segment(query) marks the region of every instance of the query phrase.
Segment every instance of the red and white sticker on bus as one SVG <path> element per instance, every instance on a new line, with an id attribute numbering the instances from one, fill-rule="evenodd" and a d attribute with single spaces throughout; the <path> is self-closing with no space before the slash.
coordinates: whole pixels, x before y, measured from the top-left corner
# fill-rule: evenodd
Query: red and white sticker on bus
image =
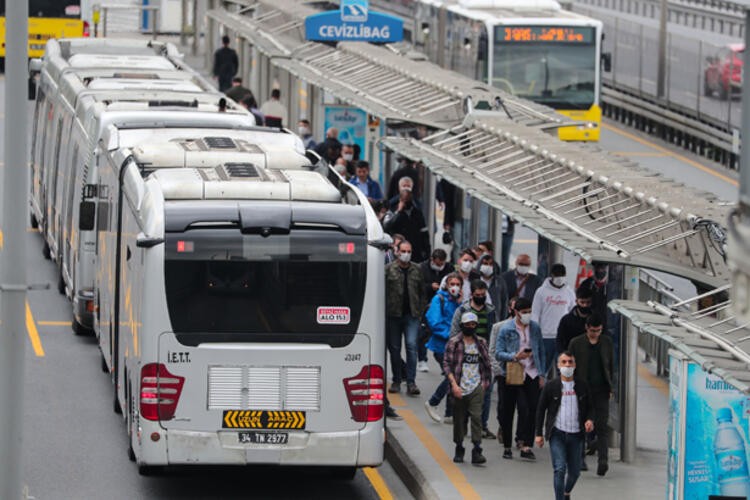
<path id="1" fill-rule="evenodd" d="M 349 307 L 317 307 L 317 320 L 318 324 L 336 324 L 345 325 L 350 323 L 351 316 Z"/>

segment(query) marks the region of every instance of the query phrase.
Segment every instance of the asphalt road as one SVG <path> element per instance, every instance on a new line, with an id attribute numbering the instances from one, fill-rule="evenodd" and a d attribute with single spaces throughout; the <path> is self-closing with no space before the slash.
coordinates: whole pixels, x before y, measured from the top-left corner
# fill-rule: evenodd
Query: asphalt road
<path id="1" fill-rule="evenodd" d="M 28 293 L 31 328 L 25 356 L 25 375 L 19 382 L 24 386 L 23 479 L 30 498 L 58 500 L 109 499 L 185 499 L 282 498 L 370 499 L 385 498 L 374 487 L 364 472 L 360 470 L 352 481 L 340 481 L 325 476 L 320 470 L 271 467 L 204 467 L 174 469 L 159 477 L 142 477 L 128 457 L 124 421 L 112 411 L 113 387 L 109 378 L 100 368 L 100 354 L 94 337 L 75 336 L 70 329 L 71 310 L 69 301 L 57 292 L 57 265 L 41 257 L 42 240 L 38 233 L 29 229 L 24 236 L 27 244 L 26 263 L 29 284 L 50 284 L 50 289 Z M 408 493 L 390 466 L 386 464 L 372 471 L 381 477 L 395 498 L 409 498 Z M 0 139 L 7 118 L 4 114 L 5 78 L 0 74 Z M 28 207 L 19 207 L 18 214 L 28 220 Z M 29 117 L 33 112 L 33 105 L 29 103 Z M 0 252 L 0 265 L 9 265 L 2 260 Z M 32 339 L 38 341 L 34 350 Z M 0 157 L 4 151 L 0 144 Z"/>

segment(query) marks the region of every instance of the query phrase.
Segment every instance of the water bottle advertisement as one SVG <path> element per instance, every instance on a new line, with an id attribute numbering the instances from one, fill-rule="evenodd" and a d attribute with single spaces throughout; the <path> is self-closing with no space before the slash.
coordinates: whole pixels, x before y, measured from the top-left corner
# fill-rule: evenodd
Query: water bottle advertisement
<path id="1" fill-rule="evenodd" d="M 326 131 L 331 127 L 336 127 L 339 131 L 338 139 L 343 144 L 358 144 L 362 152 L 362 159 L 365 159 L 365 139 L 367 124 L 367 113 L 361 109 L 344 106 L 326 106 L 324 114 L 324 126 Z"/>
<path id="2" fill-rule="evenodd" d="M 711 495 L 750 499 L 750 474 L 748 468 L 749 434 L 750 398 L 716 376 L 710 374 L 694 363 L 687 363 L 686 386 L 685 412 L 679 417 L 684 418 L 684 454 L 682 476 L 682 497 L 686 500 L 705 500 Z"/>

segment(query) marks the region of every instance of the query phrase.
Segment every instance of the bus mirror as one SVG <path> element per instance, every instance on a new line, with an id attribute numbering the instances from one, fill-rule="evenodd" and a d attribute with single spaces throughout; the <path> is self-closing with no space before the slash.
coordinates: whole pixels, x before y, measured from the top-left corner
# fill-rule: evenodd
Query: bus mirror
<path id="1" fill-rule="evenodd" d="M 29 60 L 29 64 L 28 68 L 29 70 L 29 76 L 32 77 L 40 73 L 42 68 L 42 59 L 38 58 L 33 58 Z"/>
<path id="2" fill-rule="evenodd" d="M 368 244 L 380 250 L 386 251 L 390 249 L 393 244 L 393 240 L 391 236 L 387 234 L 385 234 L 380 238 L 368 241 Z"/>
<path id="3" fill-rule="evenodd" d="M 142 232 L 138 234 L 136 241 L 136 247 L 141 248 L 151 248 L 160 244 L 164 243 L 164 238 L 152 237 L 147 236 Z"/>
<path id="4" fill-rule="evenodd" d="M 96 206 L 95 202 L 89 201 L 83 201 L 80 203 L 79 216 L 79 230 L 84 231 L 89 231 L 94 229 L 95 225 L 95 216 Z"/>
<path id="5" fill-rule="evenodd" d="M 612 67 L 611 62 L 611 53 L 602 53 L 601 58 L 604 72 L 611 72 Z"/>

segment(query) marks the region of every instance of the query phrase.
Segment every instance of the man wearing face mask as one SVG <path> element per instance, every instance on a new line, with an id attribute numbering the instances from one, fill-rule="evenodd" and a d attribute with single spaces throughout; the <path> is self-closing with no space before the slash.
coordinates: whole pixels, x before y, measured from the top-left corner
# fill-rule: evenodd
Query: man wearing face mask
<path id="1" fill-rule="evenodd" d="M 421 262 L 427 259 L 430 253 L 429 232 L 422 212 L 413 201 L 412 192 L 413 184 L 410 178 L 406 177 L 399 182 L 401 189 L 397 203 L 391 207 L 384 220 L 384 229 L 388 234 L 401 233 L 413 244 L 414 261 Z"/>
<path id="2" fill-rule="evenodd" d="M 485 342 L 489 342 L 490 336 L 490 330 L 492 325 L 496 323 L 496 311 L 494 305 L 488 302 L 488 291 L 487 286 L 482 280 L 476 279 L 470 282 L 470 294 L 469 299 L 459 306 L 454 315 L 451 328 L 451 336 L 455 336 L 459 334 L 461 330 L 460 320 L 463 315 L 468 312 L 474 313 L 478 317 L 478 322 L 475 333 L 478 338 L 482 338 Z M 496 435 L 489 430 L 488 423 L 491 404 L 491 384 L 485 394 L 482 409 L 482 433 L 484 438 L 491 439 L 495 439 Z"/>
<path id="3" fill-rule="evenodd" d="M 499 268 L 493 258 L 491 254 L 485 253 L 479 259 L 476 264 L 475 270 L 470 275 L 470 279 L 479 279 L 487 285 L 488 289 L 488 297 L 487 301 L 495 306 L 497 320 L 505 319 L 505 312 L 507 308 L 508 297 L 505 282 L 498 272 Z"/>
<path id="4" fill-rule="evenodd" d="M 470 286 L 471 278 L 471 274 L 474 268 L 476 257 L 473 251 L 468 248 L 464 248 L 460 253 L 455 265 L 455 270 L 461 277 L 463 281 L 462 295 L 466 301 L 471 294 Z"/>
<path id="5" fill-rule="evenodd" d="M 418 265 L 411 262 L 412 252 L 412 246 L 409 241 L 405 240 L 399 243 L 397 261 L 386 266 L 385 273 L 386 291 L 387 341 L 392 370 L 393 383 L 389 389 L 390 393 L 398 393 L 401 389 L 401 382 L 405 377 L 407 385 L 407 395 L 416 396 L 421 393 L 415 383 L 417 358 L 417 345 L 419 322 L 425 304 L 423 283 L 423 279 Z M 402 373 L 401 360 L 401 353 L 402 337 L 406 348 L 406 374 Z"/>
<path id="6" fill-rule="evenodd" d="M 600 315 L 604 323 L 604 329 L 607 330 L 607 317 L 608 313 L 607 306 L 607 301 L 619 298 L 610 293 L 610 285 L 609 266 L 605 263 L 594 263 L 594 275 L 581 282 L 580 287 L 589 288 L 592 292 L 592 311 Z"/>
<path id="7" fill-rule="evenodd" d="M 588 288 L 580 286 L 576 291 L 576 306 L 567 314 L 561 319 L 558 327 L 556 341 L 556 352 L 560 353 L 569 349 L 570 341 L 574 338 L 585 333 L 585 324 L 586 320 L 592 311 L 592 291 Z"/>
<path id="8" fill-rule="evenodd" d="M 575 305 L 576 299 L 574 291 L 565 282 L 566 267 L 560 263 L 552 265 L 550 272 L 551 276 L 545 280 L 542 286 L 536 290 L 532 303 L 532 321 L 540 324 L 545 350 L 545 365 L 550 367 L 555 355 L 557 331 L 560 321 Z"/>
<path id="9" fill-rule="evenodd" d="M 438 291 L 444 278 L 451 272 L 446 264 L 447 256 L 446 252 L 441 249 L 435 249 L 432 253 L 431 258 L 421 263 L 420 268 L 424 281 L 425 297 L 429 304 Z M 427 363 L 427 350 L 425 343 L 429 338 L 424 338 L 427 334 L 428 328 L 425 328 L 423 332 L 420 332 L 420 341 L 418 347 L 418 361 L 417 370 L 421 372 L 428 372 L 429 370 Z"/>
<path id="10" fill-rule="evenodd" d="M 450 329 L 454 314 L 461 301 L 462 278 L 456 273 L 450 273 L 446 277 L 444 286 L 432 297 L 426 316 L 426 320 L 432 332 L 431 336 L 427 344 L 427 348 L 432 351 L 435 359 L 438 363 L 442 372 L 443 361 L 445 346 L 450 336 Z M 445 377 L 425 404 L 425 408 L 430 418 L 437 422 L 442 421 L 437 409 L 444 397 L 449 394 L 450 384 Z M 452 404 L 450 396 L 446 403 L 445 418 L 452 418 Z"/>
<path id="11" fill-rule="evenodd" d="M 592 403 L 588 386 L 585 381 L 575 376 L 576 363 L 574 356 L 569 351 L 564 351 L 558 357 L 557 365 L 561 376 L 547 383 L 541 393 L 535 419 L 536 425 L 536 443 L 541 449 L 546 439 L 549 443 L 554 473 L 553 486 L 556 500 L 565 500 L 570 498 L 570 494 L 580 474 L 584 432 L 591 432 L 594 428 Z"/>
<path id="12" fill-rule="evenodd" d="M 546 371 L 544 347 L 540 326 L 531 320 L 532 312 L 531 301 L 520 296 L 515 302 L 515 320 L 503 323 L 497 337 L 495 352 L 495 357 L 500 363 L 500 383 L 503 388 L 501 425 L 503 436 L 504 449 L 503 458 L 513 459 L 511 447 L 513 415 L 518 405 L 518 435 L 520 439 L 521 457 L 528 460 L 536 460 L 532 450 L 534 435 L 534 418 L 540 390 L 544 383 L 544 375 Z M 508 362 L 518 362 L 523 366 L 523 385 L 509 385 L 505 380 Z"/>
<path id="13" fill-rule="evenodd" d="M 352 144 L 343 144 L 341 150 L 341 158 L 346 162 L 346 166 L 349 177 L 355 176 L 354 153 L 354 149 Z"/>
<path id="14" fill-rule="evenodd" d="M 482 430 L 481 421 L 484 392 L 489 390 L 492 372 L 487 345 L 484 339 L 475 335 L 478 322 L 476 314 L 467 311 L 460 318 L 461 332 L 449 340 L 446 346 L 443 363 L 443 369 L 449 382 L 454 400 L 453 438 L 455 445 L 454 463 L 463 463 L 465 450 L 463 446 L 463 440 L 466 434 L 467 414 L 471 424 L 471 440 L 473 444 L 471 463 L 475 465 L 485 464 L 486 459 L 482 454 L 481 442 L 482 438 Z"/>
<path id="15" fill-rule="evenodd" d="M 306 119 L 300 119 L 298 123 L 298 133 L 302 140 L 305 148 L 305 150 L 314 150 L 317 145 L 312 133 L 310 121 Z"/>
<path id="16" fill-rule="evenodd" d="M 532 300 L 536 291 L 541 284 L 541 279 L 535 274 L 530 272 L 531 258 L 528 254 L 521 254 L 516 258 L 515 265 L 515 269 L 503 273 L 502 277 L 506 284 L 506 287 L 509 298 L 518 297 L 526 298 L 530 301 Z"/>
<path id="17" fill-rule="evenodd" d="M 569 351 L 576 359 L 580 377 L 586 380 L 590 388 L 594 410 L 595 434 L 595 446 L 598 457 L 597 475 L 604 476 L 608 470 L 608 427 L 609 405 L 613 386 L 612 381 L 614 353 L 613 342 L 610 335 L 602 335 L 603 327 L 602 318 L 594 312 L 586 320 L 586 333 L 574 338 L 570 343 Z"/>

